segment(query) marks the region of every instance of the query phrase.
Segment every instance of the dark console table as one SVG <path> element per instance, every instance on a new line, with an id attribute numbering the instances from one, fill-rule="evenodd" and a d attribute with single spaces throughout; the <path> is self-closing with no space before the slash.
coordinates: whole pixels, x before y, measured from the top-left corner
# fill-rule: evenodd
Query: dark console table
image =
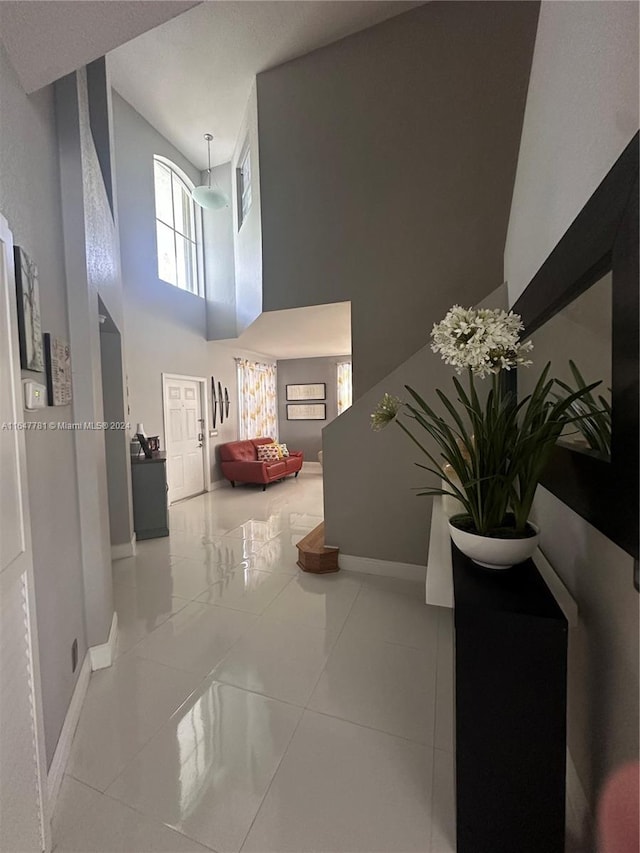
<path id="1" fill-rule="evenodd" d="M 479 568 L 451 544 L 454 589 L 455 653 L 457 853 L 562 853 L 564 849 L 565 821 L 567 619 L 531 560 L 502 573 Z"/>
<path id="2" fill-rule="evenodd" d="M 166 465 L 166 452 L 157 452 L 150 458 L 140 456 L 131 459 L 134 527 L 137 540 L 169 536 Z"/>

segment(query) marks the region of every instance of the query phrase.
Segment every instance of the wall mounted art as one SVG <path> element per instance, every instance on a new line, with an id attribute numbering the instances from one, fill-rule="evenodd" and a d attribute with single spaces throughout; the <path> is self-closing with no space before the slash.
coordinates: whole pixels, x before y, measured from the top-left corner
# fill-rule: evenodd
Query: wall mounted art
<path id="1" fill-rule="evenodd" d="M 312 384 L 286 384 L 286 401 L 317 400 L 322 400 L 326 399 L 326 383 L 316 383 Z"/>
<path id="2" fill-rule="evenodd" d="M 211 387 L 212 409 L 212 426 L 214 430 L 216 428 L 217 420 L 217 407 L 218 403 L 216 395 L 216 385 L 214 377 L 212 375 L 211 380 Z"/>
<path id="3" fill-rule="evenodd" d="M 48 406 L 68 406 L 72 400 L 72 384 L 70 350 L 68 342 L 45 332 L 44 343 L 48 397 Z"/>
<path id="4" fill-rule="evenodd" d="M 223 424 L 225 416 L 224 409 L 224 401 L 221 383 L 218 380 L 217 387 L 217 394 L 219 405 L 220 420 L 220 424 Z"/>
<path id="5" fill-rule="evenodd" d="M 24 250 L 14 245 L 14 259 L 17 296 L 18 322 L 21 368 L 41 373 L 45 368 L 40 312 L 38 273 L 37 267 Z"/>
<path id="6" fill-rule="evenodd" d="M 228 420 L 229 416 L 230 402 L 229 398 L 228 389 L 229 388 L 225 387 L 224 392 L 224 400 L 225 416 Z"/>
<path id="7" fill-rule="evenodd" d="M 287 420 L 326 420 L 326 404 L 322 403 L 316 404 L 287 404 Z"/>

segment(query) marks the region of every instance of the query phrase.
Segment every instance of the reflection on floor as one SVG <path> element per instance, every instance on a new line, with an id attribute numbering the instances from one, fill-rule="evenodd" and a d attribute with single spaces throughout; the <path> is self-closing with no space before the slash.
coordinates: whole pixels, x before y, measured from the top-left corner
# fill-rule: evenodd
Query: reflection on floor
<path id="1" fill-rule="evenodd" d="M 322 513 L 321 475 L 305 473 L 262 491 L 252 487 L 225 488 L 171 507 L 171 538 L 139 543 L 137 557 L 114 562 L 115 597 L 120 626 L 118 659 L 110 669 L 93 674 L 58 804 L 53 830 L 57 853 L 143 853 L 214 850 L 219 853 L 283 851 L 449 853 L 454 850 L 452 711 L 452 628 L 450 612 L 424 605 L 424 585 L 345 572 L 321 576 L 304 575 L 297 569 L 295 543 L 320 522 Z"/>

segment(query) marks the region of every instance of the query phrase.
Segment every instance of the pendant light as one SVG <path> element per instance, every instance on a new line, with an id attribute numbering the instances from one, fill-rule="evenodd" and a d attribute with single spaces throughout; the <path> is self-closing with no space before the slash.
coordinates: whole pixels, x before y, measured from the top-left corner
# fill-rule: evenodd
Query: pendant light
<path id="1" fill-rule="evenodd" d="M 211 153 L 210 148 L 213 137 L 211 133 L 206 133 L 203 138 L 207 141 L 208 157 L 207 184 L 196 187 L 192 190 L 192 197 L 197 204 L 204 208 L 213 210 L 228 207 L 229 202 L 225 193 L 220 189 L 216 183 L 212 187 L 211 164 Z"/>

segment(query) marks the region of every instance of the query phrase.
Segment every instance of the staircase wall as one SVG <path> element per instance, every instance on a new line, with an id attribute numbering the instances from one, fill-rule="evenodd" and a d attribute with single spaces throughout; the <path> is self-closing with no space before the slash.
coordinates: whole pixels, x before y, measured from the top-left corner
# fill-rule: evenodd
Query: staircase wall
<path id="1" fill-rule="evenodd" d="M 432 323 L 455 301 L 472 304 L 503 280 L 503 252 L 539 4 L 510 2 L 432 2 L 257 76 L 257 91 L 262 229 L 263 311 L 351 300 L 355 398 L 362 396 L 424 345 Z"/>

